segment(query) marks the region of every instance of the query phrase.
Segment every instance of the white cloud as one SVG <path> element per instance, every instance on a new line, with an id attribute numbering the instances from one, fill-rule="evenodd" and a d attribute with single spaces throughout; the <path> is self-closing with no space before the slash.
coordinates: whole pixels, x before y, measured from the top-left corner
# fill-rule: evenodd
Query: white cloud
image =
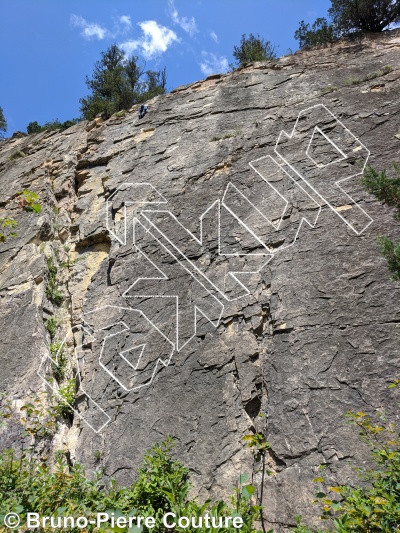
<path id="1" fill-rule="evenodd" d="M 125 42 L 120 45 L 128 54 L 132 53 L 138 49 L 140 49 L 145 59 L 149 59 L 158 55 L 159 55 L 167 50 L 169 46 L 175 42 L 179 42 L 179 39 L 175 33 L 175 32 L 168 28 L 159 24 L 153 20 L 142 22 L 139 25 L 143 32 L 142 38 L 135 40 L 130 40 Z"/>
<path id="2" fill-rule="evenodd" d="M 217 57 L 215 54 L 203 51 L 202 52 L 202 62 L 200 62 L 200 67 L 203 74 L 207 76 L 217 73 L 224 73 L 229 70 L 229 66 L 227 58 L 223 56 Z"/>
<path id="3" fill-rule="evenodd" d="M 120 24 L 125 26 L 127 29 L 132 27 L 131 19 L 130 16 L 124 15 L 125 16 L 121 16 L 119 19 Z"/>
<path id="4" fill-rule="evenodd" d="M 81 34 L 84 38 L 89 39 L 96 38 L 100 40 L 104 39 L 108 33 L 106 29 L 95 23 L 91 23 L 86 21 L 83 17 L 72 14 L 70 19 L 73 26 L 81 28 L 82 30 Z"/>
<path id="5" fill-rule="evenodd" d="M 213 31 L 211 31 L 210 34 L 210 36 L 214 42 L 218 44 L 218 38 L 217 34 Z"/>
<path id="6" fill-rule="evenodd" d="M 189 18 L 187 17 L 180 17 L 176 8 L 175 7 L 173 0 L 169 0 L 169 4 L 171 17 L 174 23 L 178 25 L 191 36 L 198 31 L 194 17 Z"/>

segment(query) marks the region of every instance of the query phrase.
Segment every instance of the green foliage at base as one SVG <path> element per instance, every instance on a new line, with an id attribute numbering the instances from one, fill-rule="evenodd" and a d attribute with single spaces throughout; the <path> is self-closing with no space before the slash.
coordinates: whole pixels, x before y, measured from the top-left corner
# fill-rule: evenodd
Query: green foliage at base
<path id="1" fill-rule="evenodd" d="M 332 521 L 333 526 L 323 530 L 314 531 L 302 524 L 300 517 L 296 517 L 298 524 L 294 531 L 298 533 L 319 533 L 324 532 L 351 533 L 400 533 L 400 437 L 399 428 L 392 423 L 387 422 L 383 416 L 374 420 L 361 411 L 357 413 L 348 413 L 349 422 L 357 426 L 359 430 L 360 438 L 370 447 L 372 459 L 375 465 L 375 469 L 365 470 L 359 469 L 359 474 L 364 484 L 362 487 L 342 486 L 325 487 L 325 480 L 322 476 L 313 480 L 317 483 L 321 483 L 321 488 L 316 494 L 316 498 L 322 505 L 321 519 Z M 396 381 L 391 387 L 396 387 L 400 381 Z"/>
<path id="2" fill-rule="evenodd" d="M 165 527 L 162 523 L 162 516 L 167 512 L 174 512 L 178 517 L 182 516 L 198 518 L 206 513 L 214 517 L 241 516 L 245 525 L 239 530 L 231 526 L 219 529 L 219 533 L 255 533 L 254 521 L 258 517 L 260 508 L 251 503 L 251 495 L 256 489 L 250 485 L 239 486 L 229 502 L 208 500 L 201 504 L 188 497 L 190 486 L 188 469 L 172 457 L 174 442 L 170 437 L 144 454 L 143 465 L 139 468 L 137 479 L 133 484 L 127 487 L 119 487 L 113 480 L 107 487 L 102 480 L 101 471 L 92 479 L 86 477 L 83 467 L 78 464 L 69 469 L 60 455 L 53 469 L 45 462 L 35 462 L 25 451 L 18 459 L 10 450 L 0 454 L 0 524 L 3 524 L 4 515 L 9 512 L 19 512 L 23 522 L 27 512 L 34 512 L 44 516 L 86 516 L 89 520 L 96 512 L 113 511 L 114 515 L 156 517 L 155 527 L 148 531 L 156 533 L 165 533 Z M 178 527 L 174 531 L 182 531 L 203 533 L 214 531 L 205 527 L 182 529 Z M 127 528 L 112 528 L 105 523 L 102 531 L 126 532 Z M 140 533 L 147 528 L 135 528 L 134 533 Z M 88 525 L 89 532 L 94 529 L 94 525 Z M 5 530 L 0 526 L 0 531 Z"/>
<path id="3" fill-rule="evenodd" d="M 375 196 L 379 200 L 387 204 L 388 206 L 396 208 L 395 219 L 400 221 L 400 165 L 397 163 L 393 163 L 393 169 L 396 176 L 388 178 L 386 170 L 378 171 L 370 166 L 366 167 L 361 183 L 367 191 Z M 387 259 L 390 272 L 392 272 L 392 279 L 396 281 L 400 281 L 400 243 L 396 244 L 386 237 L 380 237 L 378 241 L 382 255 Z"/>

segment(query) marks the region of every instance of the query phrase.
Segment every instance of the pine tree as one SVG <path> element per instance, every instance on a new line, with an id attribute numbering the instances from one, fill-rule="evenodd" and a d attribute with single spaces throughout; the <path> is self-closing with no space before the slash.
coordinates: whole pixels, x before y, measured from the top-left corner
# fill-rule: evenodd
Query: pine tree
<path id="1" fill-rule="evenodd" d="M 332 24 L 329 24 L 326 18 L 318 18 L 310 28 L 310 24 L 306 24 L 304 20 L 300 22 L 300 25 L 298 29 L 295 33 L 295 39 L 299 41 L 299 45 L 300 49 L 307 48 L 318 45 L 331 43 L 337 40 L 338 36 Z"/>
<path id="2" fill-rule="evenodd" d="M 80 99 L 82 116 L 86 119 L 90 120 L 100 113 L 104 113 L 109 116 L 118 111 L 129 109 L 133 104 L 138 103 L 165 92 L 166 80 L 166 74 L 165 69 L 161 71 L 144 71 L 144 68 L 139 66 L 139 59 L 134 56 L 127 58 L 124 51 L 114 44 L 101 54 L 101 60 L 97 61 L 91 78 L 86 77 L 86 83 L 91 92 L 90 96 Z"/>
<path id="3" fill-rule="evenodd" d="M 5 118 L 4 115 L 2 107 L 0 107 L 0 138 L 4 138 L 5 134 L 5 133 L 7 130 L 7 123 Z"/>

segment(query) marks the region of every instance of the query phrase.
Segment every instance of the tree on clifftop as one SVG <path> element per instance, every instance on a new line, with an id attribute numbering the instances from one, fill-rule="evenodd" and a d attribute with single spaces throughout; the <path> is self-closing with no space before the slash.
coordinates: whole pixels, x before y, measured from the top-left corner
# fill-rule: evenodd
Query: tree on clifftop
<path id="1" fill-rule="evenodd" d="M 248 38 L 243 33 L 239 46 L 234 45 L 233 54 L 236 61 L 236 67 L 244 66 L 246 64 L 257 61 L 264 61 L 276 59 L 276 52 L 275 47 L 270 41 L 266 41 L 259 36 L 260 35 L 254 36 L 251 32 Z"/>
<path id="2" fill-rule="evenodd" d="M 82 116 L 86 119 L 90 120 L 100 113 L 104 113 L 109 116 L 118 111 L 129 109 L 133 104 L 142 102 L 165 92 L 166 80 L 166 73 L 165 68 L 160 71 L 145 71 L 139 65 L 137 57 L 133 56 L 127 58 L 124 51 L 114 44 L 101 54 L 101 60 L 97 61 L 91 78 L 86 77 L 86 83 L 91 92 L 90 96 L 80 99 Z"/>
<path id="3" fill-rule="evenodd" d="M 299 45 L 301 49 L 321 44 L 326 44 L 334 41 L 341 37 L 349 35 L 356 32 L 381 32 L 392 23 L 398 21 L 400 17 L 400 0 L 331 0 L 331 6 L 328 11 L 330 22 L 325 18 L 318 18 L 311 27 L 302 20 L 298 29 L 295 33 L 295 39 L 299 41 Z"/>
<path id="4" fill-rule="evenodd" d="M 380 32 L 387 28 L 390 24 L 398 19 L 400 15 L 400 0 L 331 0 L 332 6 L 328 11 L 334 26 L 341 34 L 345 35 L 354 31 L 375 32 Z"/>
<path id="5" fill-rule="evenodd" d="M 310 24 L 306 24 L 304 20 L 300 22 L 300 25 L 294 36 L 299 42 L 300 49 L 308 48 L 314 46 L 322 44 L 327 44 L 333 42 L 338 39 L 337 33 L 332 24 L 329 24 L 326 18 L 318 18 L 310 28 Z"/>
<path id="6" fill-rule="evenodd" d="M 0 138 L 4 138 L 4 135 L 7 129 L 7 123 L 4 116 L 3 110 L 0 106 Z"/>

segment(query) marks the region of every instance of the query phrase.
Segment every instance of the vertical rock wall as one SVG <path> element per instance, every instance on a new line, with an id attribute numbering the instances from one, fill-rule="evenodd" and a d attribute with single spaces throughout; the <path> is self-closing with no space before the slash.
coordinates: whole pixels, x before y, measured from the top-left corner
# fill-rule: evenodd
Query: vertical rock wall
<path id="1" fill-rule="evenodd" d="M 192 470 L 193 492 L 201 497 L 226 495 L 241 473 L 253 471 L 253 455 L 243 444 L 242 436 L 261 431 L 271 444 L 263 493 L 268 522 L 278 531 L 293 523 L 294 515 L 312 516 L 313 479 L 323 463 L 329 485 L 355 479 L 353 468 L 368 456 L 344 418 L 347 409 L 371 412 L 394 409 L 387 387 L 399 364 L 399 285 L 391 281 L 374 239 L 379 235 L 400 236 L 390 209 L 374 202 L 359 186 L 359 175 L 366 161 L 381 169 L 400 159 L 399 98 L 399 32 L 393 32 L 377 40 L 351 43 L 285 57 L 274 63 L 256 64 L 224 76 L 214 76 L 152 100 L 151 111 L 139 122 L 136 108 L 103 121 L 84 122 L 66 130 L 9 139 L 0 144 L 0 215 L 16 219 L 18 236 L 0 243 L 0 326 L 1 390 L 9 392 L 16 408 L 40 390 L 63 387 L 51 380 L 50 339 L 44 323 L 51 317 L 57 318 L 57 339 L 65 339 L 71 356 L 64 379 L 76 375 L 78 387 L 74 416 L 61 424 L 51 446 L 68 449 L 71 460 L 83 462 L 89 470 L 100 468 L 123 484 L 131 481 L 146 449 L 169 434 L 177 439 L 177 455 Z M 37 215 L 20 208 L 17 194 L 25 189 L 37 192 L 43 211 Z M 56 284 L 65 297 L 60 307 L 49 301 L 49 257 L 57 264 Z M 18 445 L 17 426 L 12 422 L 0 432 L 1 446 Z M 339 189 L 334 182 L 347 177 Z"/>

